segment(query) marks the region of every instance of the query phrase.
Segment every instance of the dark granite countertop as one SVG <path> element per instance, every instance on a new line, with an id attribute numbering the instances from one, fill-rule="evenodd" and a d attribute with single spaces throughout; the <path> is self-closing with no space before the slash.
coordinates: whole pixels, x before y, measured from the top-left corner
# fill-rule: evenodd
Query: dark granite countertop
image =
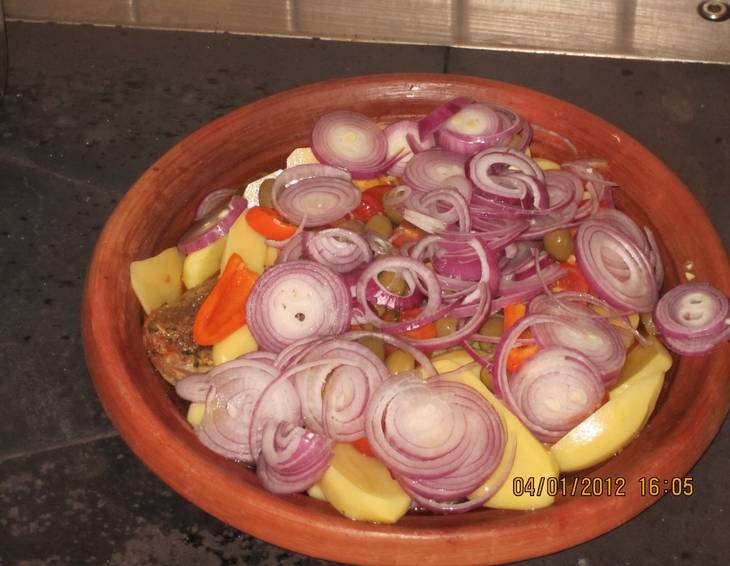
<path id="1" fill-rule="evenodd" d="M 9 27 L 10 59 L 9 86 L 0 110 L 0 252 L 1 273 L 0 382 L 0 564 L 147 564 L 321 564 L 316 560 L 277 548 L 238 532 L 188 503 L 150 473 L 122 442 L 100 406 L 86 368 L 81 344 L 79 312 L 84 274 L 99 230 L 123 193 L 153 161 L 190 132 L 234 108 L 280 90 L 326 78 L 381 72 L 426 71 L 479 75 L 524 85 L 576 103 L 625 129 L 666 162 L 692 189 L 709 213 L 727 247 L 730 243 L 728 184 L 730 177 L 730 67 L 492 52 L 416 46 L 393 46 L 90 27 L 11 23 Z M 528 563 L 533 565 L 726 564 L 730 549 L 727 531 L 730 502 L 730 430 L 728 422 L 692 472 L 697 494 L 688 498 L 666 497 L 626 525 L 584 545 Z"/>

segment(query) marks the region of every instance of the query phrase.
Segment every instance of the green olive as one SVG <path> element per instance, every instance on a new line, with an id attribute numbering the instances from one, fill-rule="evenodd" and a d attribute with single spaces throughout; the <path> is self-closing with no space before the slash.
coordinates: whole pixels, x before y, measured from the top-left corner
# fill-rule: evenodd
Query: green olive
<path id="1" fill-rule="evenodd" d="M 383 214 L 376 214 L 367 221 L 365 225 L 366 230 L 369 230 L 386 239 L 392 235 L 393 231 L 393 225 L 389 218 Z"/>
<path id="2" fill-rule="evenodd" d="M 482 368 L 480 374 L 480 379 L 483 384 L 491 391 L 493 388 L 493 378 L 491 372 L 486 368 Z"/>
<path id="3" fill-rule="evenodd" d="M 388 204 L 383 203 L 383 206 L 385 215 L 395 224 L 399 224 L 403 222 L 403 216 L 400 210 Z"/>
<path id="4" fill-rule="evenodd" d="M 384 361 L 386 356 L 385 355 L 385 346 L 383 340 L 372 336 L 366 336 L 358 340 L 359 343 L 366 347 L 374 353 L 380 360 Z"/>
<path id="5" fill-rule="evenodd" d="M 573 252 L 573 239 L 568 229 L 559 229 L 548 233 L 544 237 L 544 246 L 546 251 L 556 259 L 560 261 L 565 261 Z"/>
<path id="6" fill-rule="evenodd" d="M 457 329 L 458 319 L 451 317 L 444 317 L 434 322 L 437 337 L 442 337 L 450 335 L 454 333 Z"/>
<path id="7" fill-rule="evenodd" d="M 504 321 L 503 317 L 499 316 L 492 316 L 484 323 L 480 329 L 479 334 L 484 336 L 497 337 L 501 337 L 504 331 Z"/>
<path id="8" fill-rule="evenodd" d="M 381 284 L 390 292 L 397 295 L 404 295 L 408 289 L 405 279 L 399 274 L 389 271 L 383 271 L 377 276 Z"/>
<path id="9" fill-rule="evenodd" d="M 273 206 L 272 192 L 274 183 L 274 179 L 265 179 L 261 184 L 259 188 L 259 193 L 258 197 L 260 206 L 272 208 Z"/>
<path id="10" fill-rule="evenodd" d="M 365 227 L 363 223 L 356 219 L 348 219 L 336 224 L 338 228 L 349 230 L 359 235 L 364 235 L 365 231 Z"/>
<path id="11" fill-rule="evenodd" d="M 415 360 L 412 355 L 401 350 L 396 350 L 388 355 L 385 361 L 386 366 L 389 372 L 393 375 L 397 375 L 406 372 L 411 371 L 415 369 Z"/>

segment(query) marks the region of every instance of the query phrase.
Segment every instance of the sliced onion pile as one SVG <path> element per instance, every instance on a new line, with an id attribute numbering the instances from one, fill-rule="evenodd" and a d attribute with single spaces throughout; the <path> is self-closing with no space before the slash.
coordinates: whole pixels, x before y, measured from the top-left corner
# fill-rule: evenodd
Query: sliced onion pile
<path id="1" fill-rule="evenodd" d="M 285 421 L 268 421 L 262 433 L 262 446 L 261 455 L 257 462 L 256 473 L 263 486 L 271 492 L 284 494 L 304 491 L 313 485 L 326 470 L 332 457 L 332 440 Z"/>
<path id="2" fill-rule="evenodd" d="M 605 162 L 581 159 L 544 172 L 528 150 L 534 127 L 508 108 L 457 97 L 418 121 L 402 120 L 382 129 L 371 117 L 344 109 L 322 115 L 313 128 L 311 148 L 319 163 L 289 167 L 276 177 L 272 190 L 273 207 L 298 229 L 287 241 L 277 242 L 278 260 L 256 280 L 246 305 L 246 322 L 260 350 L 178 382 L 176 392 L 187 401 L 205 403 L 205 415 L 195 432 L 204 444 L 222 456 L 256 466 L 261 484 L 274 493 L 299 493 L 318 481 L 330 463 L 334 443 L 367 439 L 374 453 L 418 506 L 440 513 L 465 511 L 482 505 L 510 474 L 515 449 L 495 408 L 471 387 L 436 377 L 431 352 L 460 346 L 494 375 L 494 390 L 514 415 L 542 442 L 554 443 L 601 406 L 625 363 L 629 341 L 644 339 L 632 328 L 620 329 L 606 319 L 650 312 L 667 346 L 679 354 L 705 353 L 730 338 L 728 297 L 705 283 L 682 284 L 658 299 L 664 276 L 660 250 L 653 233 L 613 207 L 613 182 L 604 176 Z M 195 223 L 177 245 L 184 254 L 199 250 L 223 237 L 247 206 L 231 189 L 218 189 L 200 201 Z M 385 173 L 396 177 L 383 200 L 385 214 L 405 218 L 390 236 L 350 223 L 368 202 L 352 179 L 380 179 Z M 414 357 L 417 371 L 392 377 L 382 359 L 358 341 L 380 339 L 388 352 L 396 348 Z M 526 314 L 500 338 L 478 334 L 488 316 L 516 303 L 530 303 Z M 574 255 L 561 264 L 547 251 L 542 238 L 558 229 L 573 233 Z M 551 291 L 551 285 L 574 271 L 575 264 L 594 294 Z M 536 351 L 511 373 L 506 362 L 514 348 L 530 345 Z M 415 337 L 447 316 L 452 327 L 445 336 Z M 578 151 L 563 134 L 536 126 L 535 133 L 558 140 L 577 157 Z M 403 286 L 388 288 L 381 279 L 386 271 Z M 492 358 L 486 346 L 497 344 Z"/>
<path id="3" fill-rule="evenodd" d="M 616 380 L 626 360 L 626 348 L 615 326 L 604 319 L 595 316 L 595 312 L 582 302 L 581 294 L 566 292 L 550 297 L 541 294 L 531 301 L 529 307 L 529 314 L 546 314 L 558 316 L 569 324 L 539 324 L 534 326 L 532 330 L 536 342 L 543 348 L 555 346 L 572 349 L 582 353 L 593 363 L 606 384 L 611 384 Z M 567 301 L 570 305 L 569 311 L 564 305 Z"/>
<path id="4" fill-rule="evenodd" d="M 321 433 L 338 442 L 350 442 L 363 437 L 365 428 L 365 410 L 374 390 L 390 376 L 384 364 L 372 351 L 357 342 L 345 340 L 328 340 L 323 343 L 314 345 L 300 359 L 301 363 L 332 360 L 331 364 L 326 363 L 301 371 L 292 377 L 302 402 L 304 421 L 308 430 Z"/>
<path id="5" fill-rule="evenodd" d="M 599 370 L 594 363 L 579 351 L 559 346 L 544 347 L 522 364 L 514 375 L 508 377 L 507 366 L 507 357 L 522 333 L 529 328 L 535 329 L 542 325 L 548 325 L 568 327 L 571 323 L 554 315 L 535 314 L 526 316 L 504 335 L 497 346 L 494 359 L 495 377 L 495 387 L 509 408 L 537 438 L 545 442 L 554 442 L 558 440 L 598 408 L 602 402 L 605 394 L 605 387 Z"/>
<path id="6" fill-rule="evenodd" d="M 202 443 L 218 454 L 249 464 L 255 461 L 255 450 L 250 443 L 249 431 L 252 424 L 253 411 L 263 391 L 278 376 L 278 371 L 269 361 L 241 358 L 217 367 L 204 376 L 191 376 L 178 383 L 176 387 L 177 392 L 186 399 L 198 402 L 202 400 L 200 396 L 188 393 L 191 387 L 202 390 L 201 383 L 205 378 L 209 382 L 204 401 L 206 406 L 205 413 L 201 424 L 195 431 Z M 290 421 L 298 421 L 300 417 L 300 408 L 295 389 L 288 383 L 284 383 L 279 387 L 277 398 L 273 399 L 261 408 L 261 414 L 267 419 Z"/>
<path id="7" fill-rule="evenodd" d="M 730 315 L 728 307 L 728 298 L 718 290 L 706 284 L 698 283 L 686 283 L 672 289 L 659 300 L 653 315 L 654 323 L 663 336 L 665 344 L 672 350 L 681 355 L 699 355 L 707 352 L 730 338 Z"/>
<path id="8" fill-rule="evenodd" d="M 469 386 L 437 379 L 426 381 L 414 375 L 393 376 L 381 385 L 371 400 L 365 420 L 368 440 L 374 453 L 391 471 L 396 479 L 418 504 L 428 509 L 441 512 L 465 511 L 483 505 L 483 500 L 460 502 L 479 487 L 498 466 L 503 456 L 506 442 L 505 426 L 494 408 L 476 391 Z"/>

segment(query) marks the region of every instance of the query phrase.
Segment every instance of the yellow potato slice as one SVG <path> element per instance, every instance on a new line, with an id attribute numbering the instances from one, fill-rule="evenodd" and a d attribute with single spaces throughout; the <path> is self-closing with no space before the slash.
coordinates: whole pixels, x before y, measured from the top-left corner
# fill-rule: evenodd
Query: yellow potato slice
<path id="1" fill-rule="evenodd" d="M 225 247 L 227 235 L 211 244 L 186 256 L 183 265 L 183 269 L 182 280 L 188 290 L 199 285 L 217 273 L 221 266 L 221 260 Z"/>
<path id="2" fill-rule="evenodd" d="M 655 372 L 651 374 L 644 374 L 635 380 L 618 396 L 611 399 L 552 446 L 551 451 L 559 465 L 561 472 L 572 472 L 593 466 L 613 456 L 630 442 L 642 428 L 653 410 L 664 380 L 664 372 Z"/>
<path id="3" fill-rule="evenodd" d="M 396 481 L 391 476 L 387 468 L 378 459 L 363 455 L 350 444 L 337 444 L 334 449 L 334 456 L 328 469 L 318 483 L 323 496 L 341 513 L 351 519 L 381 523 L 394 523 L 404 515 L 409 508 L 411 500 Z"/>
<path id="4" fill-rule="evenodd" d="M 177 301 L 182 294 L 183 290 L 181 278 L 183 269 L 183 256 L 174 246 L 155 256 L 144 260 L 133 261 L 130 266 L 130 274 L 132 287 L 146 314 L 165 304 Z"/>
<path id="5" fill-rule="evenodd" d="M 221 273 L 223 271 L 230 256 L 234 253 L 239 254 L 243 260 L 247 268 L 258 273 L 263 273 L 267 250 L 266 239 L 260 234 L 251 228 L 246 220 L 247 213 L 242 213 L 232 226 L 227 236 L 226 242 L 222 256 L 220 266 Z"/>
<path id="6" fill-rule="evenodd" d="M 216 366 L 244 355 L 258 350 L 258 345 L 247 325 L 243 325 L 242 327 L 232 333 L 224 339 L 213 346 L 212 350 L 213 364 Z"/>

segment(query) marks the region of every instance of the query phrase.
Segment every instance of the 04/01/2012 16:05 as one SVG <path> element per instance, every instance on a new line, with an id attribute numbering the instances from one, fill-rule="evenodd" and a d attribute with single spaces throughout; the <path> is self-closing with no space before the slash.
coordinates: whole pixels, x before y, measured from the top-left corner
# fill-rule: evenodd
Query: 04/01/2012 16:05
<path id="1" fill-rule="evenodd" d="M 624 477 L 567 477 L 514 477 L 513 482 L 513 492 L 515 496 L 527 495 L 539 497 L 544 494 L 550 496 L 615 496 L 622 497 L 626 495 L 627 481 Z M 656 477 L 639 477 L 638 482 L 638 488 L 641 496 L 657 496 L 661 495 L 690 496 L 694 493 L 693 477 L 677 477 L 669 479 L 664 479 Z"/>

